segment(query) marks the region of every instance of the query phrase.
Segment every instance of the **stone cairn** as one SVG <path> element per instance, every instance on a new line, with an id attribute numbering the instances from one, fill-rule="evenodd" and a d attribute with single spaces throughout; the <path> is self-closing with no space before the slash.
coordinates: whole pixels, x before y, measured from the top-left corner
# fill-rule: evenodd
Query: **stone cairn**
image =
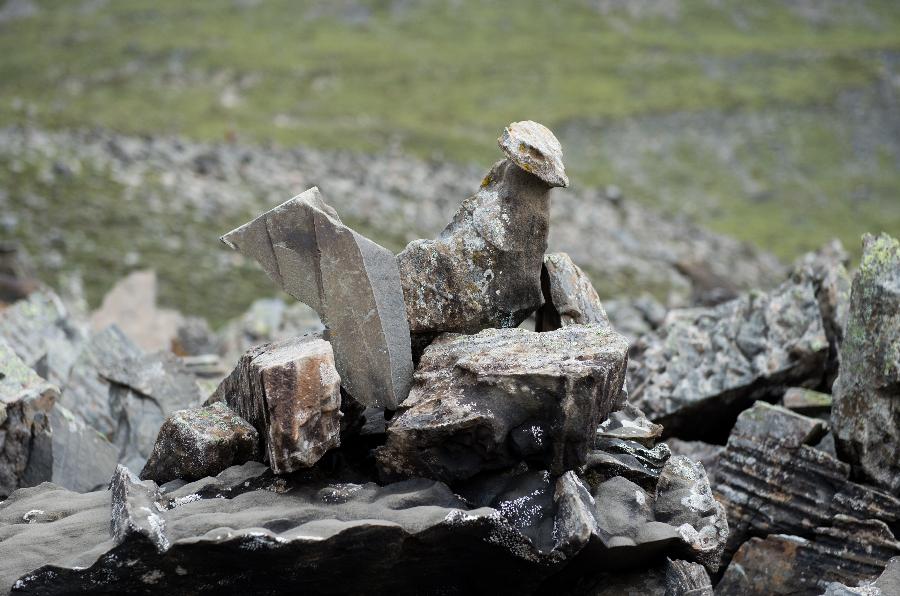
<path id="1" fill-rule="evenodd" d="M 832 245 L 799 261 L 787 282 L 766 293 L 756 291 L 720 304 L 669 312 L 632 344 L 615 330 L 588 278 L 565 253 L 547 254 L 551 189 L 568 187 L 560 144 L 548 128 L 528 120 L 508 125 L 497 142 L 505 157 L 495 164 L 436 239 L 412 241 L 398 256 L 346 226 L 315 186 L 222 237 L 224 243 L 257 262 L 277 286 L 318 313 L 325 331 L 252 346 L 202 404 L 199 386 L 170 355 L 144 355 L 114 328 L 84 337 L 64 328 L 60 306 L 40 292 L 14 304 L 0 321 L 0 499 L 0 576 L 0 587 L 23 593 L 58 594 L 76 592 L 272 593 L 285 590 L 314 593 L 429 594 L 509 593 L 706 595 L 719 594 L 898 594 L 900 486 L 900 243 L 886 236 L 866 237 L 863 261 L 851 284 L 842 248 Z M 107 490 L 96 490 L 97 479 L 113 472 Z"/>

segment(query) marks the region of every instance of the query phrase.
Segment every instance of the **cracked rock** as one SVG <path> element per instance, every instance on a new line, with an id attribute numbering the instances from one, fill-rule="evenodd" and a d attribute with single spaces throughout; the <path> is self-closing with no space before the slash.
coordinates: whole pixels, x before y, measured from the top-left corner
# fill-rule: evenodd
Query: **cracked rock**
<path id="1" fill-rule="evenodd" d="M 783 393 L 785 386 L 816 386 L 822 381 L 829 347 L 813 285 L 807 282 L 797 284 L 789 281 L 767 294 L 754 292 L 713 308 L 701 308 L 670 312 L 664 325 L 658 330 L 639 339 L 630 353 L 628 386 L 631 390 L 631 401 L 654 421 L 663 425 L 667 434 L 686 439 L 724 439 L 723 432 L 738 413 L 757 399 L 767 398 L 773 401 Z"/>
<path id="2" fill-rule="evenodd" d="M 394 408 L 407 396 L 412 370 L 411 342 L 397 263 L 392 253 L 344 225 L 334 210 L 324 202 L 318 189 L 314 187 L 221 237 L 225 243 L 257 261 L 276 284 L 292 296 L 316 310 L 327 328 L 327 338 L 332 342 L 337 367 L 345 387 L 357 400 L 366 405 Z"/>
<path id="3" fill-rule="evenodd" d="M 441 332 L 475 333 L 483 329 L 516 327 L 541 305 L 543 301 L 540 278 L 549 227 L 549 192 L 551 187 L 567 185 L 558 142 L 549 130 L 535 123 L 526 122 L 512 124 L 501 139 L 501 146 L 510 158 L 494 164 L 476 194 L 462 202 L 453 219 L 435 240 L 415 240 L 397 256 L 410 328 L 413 335 L 433 336 Z"/>
<path id="4" fill-rule="evenodd" d="M 189 481 L 215 475 L 229 467 L 259 458 L 259 435 L 254 428 L 222 402 L 217 402 L 199 409 L 177 411 L 168 417 L 161 427 L 152 453 L 140 475 L 141 479 L 152 480 L 161 485 L 177 478 Z"/>
<path id="5" fill-rule="evenodd" d="M 555 475 L 584 464 L 597 425 L 618 406 L 626 363 L 626 341 L 608 327 L 573 325 L 553 332 L 537 333 L 519 329 L 489 329 L 472 336 L 448 334 L 439 337 L 425 350 L 416 372 L 409 398 L 387 427 L 387 443 L 375 453 L 381 473 L 384 477 L 423 476 L 448 481 L 463 480 L 479 472 L 510 467 L 522 460 L 535 462 Z"/>
<path id="6" fill-rule="evenodd" d="M 894 493 L 900 490 L 900 242 L 883 234 L 879 236 L 866 235 L 863 240 L 864 250 L 860 266 L 853 279 L 849 313 L 844 340 L 840 348 L 840 370 L 834 388 L 831 424 L 839 454 L 853 465 L 855 473 Z"/>
<path id="7" fill-rule="evenodd" d="M 18 357 L 4 339 L 0 336 L 0 498 L 4 498 L 19 487 L 35 485 L 52 478 L 52 435 L 50 425 L 50 413 L 59 395 L 57 388 L 40 377 Z"/>
<path id="8" fill-rule="evenodd" d="M 536 312 L 536 331 L 548 331 L 572 324 L 592 324 L 609 325 L 609 320 L 597 293 L 588 278 L 566 253 L 553 253 L 545 255 L 541 275 L 541 281 L 544 298 L 544 303 Z"/>
<path id="9" fill-rule="evenodd" d="M 255 428 L 259 434 L 262 452 L 275 472 L 281 474 L 312 466 L 330 449 L 340 445 L 341 407 L 341 379 L 335 367 L 335 359 L 330 343 L 314 336 L 304 336 L 254 347 L 244 354 L 230 376 L 223 381 L 209 401 L 223 401 Z"/>

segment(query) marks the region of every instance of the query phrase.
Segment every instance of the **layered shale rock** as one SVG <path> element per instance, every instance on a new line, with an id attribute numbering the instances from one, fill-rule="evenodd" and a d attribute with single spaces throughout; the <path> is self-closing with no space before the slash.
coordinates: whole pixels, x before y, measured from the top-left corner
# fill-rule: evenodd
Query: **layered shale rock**
<path id="1" fill-rule="evenodd" d="M 341 379 L 335 367 L 335 358 L 330 343 L 313 335 L 253 347 L 242 356 L 235 370 L 223 381 L 209 401 L 223 401 L 253 426 L 259 434 L 262 452 L 275 473 L 287 473 L 315 464 L 329 448 L 340 446 L 341 406 Z"/>
<path id="2" fill-rule="evenodd" d="M 541 305 L 543 301 L 540 278 L 549 227 L 549 190 L 555 186 L 567 186 L 559 143 L 549 130 L 537 123 L 528 121 L 511 124 L 504 132 L 499 144 L 509 158 L 494 165 L 483 181 L 480 190 L 461 204 L 451 223 L 433 240 L 415 240 L 397 256 L 411 333 L 428 336 L 443 332 L 474 333 L 486 328 L 516 327 Z"/>
<path id="3" fill-rule="evenodd" d="M 864 239 L 864 252 L 860 266 L 853 280 L 850 308 L 844 339 L 840 351 L 840 372 L 834 386 L 834 404 L 831 417 L 831 423 L 839 453 L 853 464 L 855 473 L 895 493 L 900 490 L 900 242 L 886 235 L 876 236 L 867 235 Z"/>
<path id="4" fill-rule="evenodd" d="M 208 476 L 213 476 L 229 467 L 259 458 L 259 435 L 251 425 L 220 401 L 202 408 L 178 411 L 168 417 L 161 427 L 152 453 L 139 477 L 161 484 L 177 479 L 192 481 Z"/>
<path id="5" fill-rule="evenodd" d="M 344 225 L 334 210 L 324 202 L 318 189 L 314 187 L 222 237 L 225 243 L 257 261 L 276 284 L 292 296 L 316 310 L 327 328 L 327 336 L 334 346 L 336 364 L 345 388 L 362 404 L 395 408 L 407 396 L 412 370 L 411 344 L 397 263 L 392 253 Z"/>
<path id="6" fill-rule="evenodd" d="M 858 587 L 851 587 L 835 582 L 829 584 L 827 589 L 823 596 L 888 596 L 892 594 L 900 594 L 900 557 L 894 557 L 889 562 L 883 573 L 874 582 L 868 581 L 860 583 Z"/>
<path id="7" fill-rule="evenodd" d="M 665 427 L 666 433 L 685 438 L 719 438 L 737 413 L 758 398 L 773 400 L 782 394 L 786 385 L 818 385 L 823 377 L 829 347 L 813 285 L 809 282 L 797 283 L 787 282 L 768 294 L 752 293 L 713 308 L 701 308 L 670 312 L 664 325 L 655 332 L 640 338 L 632 348 L 629 364 L 629 385 L 632 401 L 652 419 Z"/>
<path id="8" fill-rule="evenodd" d="M 829 527 L 816 528 L 809 538 L 783 534 L 770 535 L 765 538 L 753 538 L 744 543 L 735 555 L 716 588 L 716 594 L 722 596 L 768 596 L 775 594 L 806 596 L 819 596 L 834 582 L 853 586 L 864 580 L 873 580 L 879 576 L 892 558 L 900 554 L 900 545 L 884 523 L 873 521 L 862 521 L 837 514 Z"/>
<path id="9" fill-rule="evenodd" d="M 872 487 L 849 481 L 850 467 L 827 453 L 813 447 L 826 431 L 822 420 L 806 417 L 777 406 L 757 402 L 754 407 L 742 413 L 720 458 L 715 490 L 717 498 L 724 504 L 728 512 L 731 532 L 727 549 L 733 553 L 749 536 L 784 533 L 807 537 L 832 532 L 848 532 L 845 537 L 863 548 L 868 539 L 866 533 L 854 538 L 849 532 L 855 522 L 874 525 L 882 529 L 886 540 L 894 541 L 888 526 L 895 526 L 900 519 L 900 499 Z M 840 528 L 832 528 L 833 520 L 842 515 L 849 521 Z M 853 555 L 847 553 L 849 567 Z"/>
<path id="10" fill-rule="evenodd" d="M 386 444 L 376 452 L 380 470 L 385 477 L 422 476 L 448 481 L 466 479 L 482 471 L 509 467 L 522 460 L 535 462 L 556 474 L 583 465 L 596 428 L 619 404 L 626 363 L 626 341 L 608 327 L 593 325 L 572 325 L 553 332 L 537 333 L 519 329 L 489 329 L 472 336 L 448 334 L 438 338 L 425 350 L 415 374 L 413 387 L 403 409 L 388 423 Z"/>
<path id="11" fill-rule="evenodd" d="M 59 395 L 57 388 L 40 377 L 21 360 L 4 340 L 0 337 L 0 498 L 4 498 L 19 487 L 35 485 L 52 478 L 52 438 L 50 424 L 50 413 Z"/>
<path id="12" fill-rule="evenodd" d="M 597 293 L 589 279 L 565 252 L 545 255 L 541 274 L 541 284 L 545 302 L 536 312 L 536 331 L 548 331 L 572 324 L 592 324 L 609 325 L 609 320 Z"/>

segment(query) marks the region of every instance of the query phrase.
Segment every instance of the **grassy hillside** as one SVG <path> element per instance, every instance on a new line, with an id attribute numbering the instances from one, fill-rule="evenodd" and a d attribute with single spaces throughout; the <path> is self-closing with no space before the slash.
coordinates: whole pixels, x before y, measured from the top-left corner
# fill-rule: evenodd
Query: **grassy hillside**
<path id="1" fill-rule="evenodd" d="M 263 142 L 379 152 L 397 148 L 429 159 L 489 163 L 498 156 L 494 140 L 503 123 L 524 118 L 540 120 L 560 133 L 576 185 L 618 185 L 625 196 L 693 217 L 715 229 L 758 243 L 787 259 L 836 235 L 856 251 L 860 232 L 879 229 L 900 235 L 900 3 L 895 1 L 721 0 L 414 1 L 410 0 L 184 2 L 180 1 L 32 0 L 35 14 L 0 23 L 0 126 L 28 123 L 46 128 L 103 127 L 136 134 L 182 134 L 196 139 Z"/>

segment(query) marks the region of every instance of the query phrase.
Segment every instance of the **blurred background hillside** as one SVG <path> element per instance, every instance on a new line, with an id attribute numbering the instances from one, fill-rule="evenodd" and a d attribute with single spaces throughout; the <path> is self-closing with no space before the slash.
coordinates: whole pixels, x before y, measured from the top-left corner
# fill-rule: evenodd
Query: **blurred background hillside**
<path id="1" fill-rule="evenodd" d="M 495 139 L 508 122 L 532 118 L 550 127 L 562 142 L 576 200 L 561 204 L 554 237 L 592 276 L 602 297 L 648 291 L 664 302 L 678 302 L 680 277 L 697 264 L 679 259 L 670 275 L 613 254 L 598 236 L 616 238 L 617 248 L 659 260 L 709 231 L 745 242 L 750 258 L 770 263 L 750 246 L 786 262 L 836 236 L 856 256 L 863 231 L 900 233 L 900 3 L 894 0 L 568 0 L 563 1 L 273 0 L 198 1 L 0 0 L 0 238 L 23 243 L 40 277 L 58 285 L 78 273 L 92 307 L 118 278 L 136 267 L 158 270 L 162 303 L 221 322 L 243 310 L 254 297 L 275 293 L 259 271 L 217 242 L 219 234 L 316 183 L 348 222 L 395 251 L 417 235 L 434 236 L 499 155 Z M 722 250 L 713 241 L 683 250 L 695 260 L 721 258 L 713 274 L 734 269 L 742 287 L 759 281 L 735 261 L 745 248 Z"/>

